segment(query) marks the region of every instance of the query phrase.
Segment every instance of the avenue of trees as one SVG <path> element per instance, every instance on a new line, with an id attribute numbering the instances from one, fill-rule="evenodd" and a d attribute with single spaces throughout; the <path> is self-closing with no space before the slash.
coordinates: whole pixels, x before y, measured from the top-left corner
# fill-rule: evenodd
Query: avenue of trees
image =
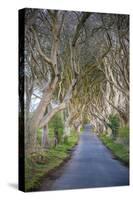
<path id="1" fill-rule="evenodd" d="M 24 95 L 25 101 L 25 142 L 26 152 L 31 153 L 37 150 L 38 143 L 37 138 L 37 132 L 41 129 L 42 139 L 41 143 L 42 148 L 49 145 L 49 129 L 48 125 L 57 113 L 61 113 L 64 121 L 63 138 L 68 137 L 73 127 L 78 134 L 85 123 L 90 123 L 94 126 L 94 131 L 98 134 L 105 132 L 114 136 L 117 134 L 117 124 L 121 127 L 129 126 L 129 15 L 105 14 L 84 12 L 48 10 L 39 9 L 27 9 L 25 16 L 25 72 L 25 91 Z"/>

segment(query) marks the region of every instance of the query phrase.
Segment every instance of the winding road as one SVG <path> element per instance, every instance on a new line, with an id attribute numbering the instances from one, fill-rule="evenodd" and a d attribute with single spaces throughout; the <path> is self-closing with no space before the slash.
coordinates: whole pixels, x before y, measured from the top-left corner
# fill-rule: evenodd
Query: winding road
<path id="1" fill-rule="evenodd" d="M 45 179 L 40 188 L 40 191 L 51 190 L 71 189 L 88 188 L 98 187 L 117 186 L 129 185 L 129 169 L 120 162 L 119 161 L 114 159 L 112 154 L 111 153 L 102 143 L 96 135 L 92 133 L 91 127 L 90 125 L 86 125 L 84 132 L 81 134 L 79 142 L 72 154 L 71 159 L 49 177 L 49 178 Z"/>

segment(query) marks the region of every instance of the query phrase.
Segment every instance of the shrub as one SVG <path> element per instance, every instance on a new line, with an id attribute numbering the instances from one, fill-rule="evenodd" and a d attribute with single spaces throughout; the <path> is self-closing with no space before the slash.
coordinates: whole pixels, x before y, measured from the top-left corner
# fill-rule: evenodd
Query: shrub
<path id="1" fill-rule="evenodd" d="M 66 135 L 64 138 L 64 144 L 68 144 L 68 137 Z"/>
<path id="2" fill-rule="evenodd" d="M 55 128 L 58 132 L 59 140 L 60 143 L 62 138 L 64 127 L 64 123 L 61 115 L 62 113 L 60 112 L 56 114 L 55 115 L 50 121 L 48 125 L 48 134 L 51 141 L 53 141 L 55 136 L 54 134 Z M 38 129 L 37 134 L 37 140 L 40 145 L 41 145 L 42 135 L 42 130 L 40 129 Z"/>
<path id="3" fill-rule="evenodd" d="M 130 127 L 127 126 L 119 128 L 118 133 L 119 138 L 122 139 L 123 143 L 125 144 L 129 144 L 129 128 Z"/>
<path id="4" fill-rule="evenodd" d="M 54 131 L 57 130 L 58 132 L 59 142 L 61 142 L 64 128 L 64 122 L 62 118 L 62 114 L 63 113 L 59 112 L 56 114 L 55 115 L 51 120 L 49 123 L 49 134 L 52 139 L 54 136 Z"/>
<path id="5" fill-rule="evenodd" d="M 118 116 L 116 115 L 110 115 L 109 118 L 109 127 L 111 128 L 112 132 L 114 138 L 116 138 L 116 137 L 118 134 L 118 130 L 120 125 L 120 121 Z"/>

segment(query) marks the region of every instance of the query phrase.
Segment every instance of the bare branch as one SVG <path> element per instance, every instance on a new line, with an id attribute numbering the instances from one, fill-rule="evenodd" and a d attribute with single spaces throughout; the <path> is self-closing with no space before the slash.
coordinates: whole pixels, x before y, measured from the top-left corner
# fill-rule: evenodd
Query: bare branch
<path id="1" fill-rule="evenodd" d="M 80 35 L 80 31 L 82 27 L 88 18 L 89 17 L 91 16 L 91 13 L 85 12 L 87 13 L 84 13 L 81 19 L 76 28 L 76 29 L 72 43 L 73 48 L 74 47 L 79 36 Z"/>
<path id="2" fill-rule="evenodd" d="M 34 35 L 34 36 L 36 43 L 37 49 L 40 54 L 44 59 L 47 63 L 53 66 L 52 60 L 46 56 L 44 52 L 42 51 L 39 40 L 38 39 L 37 34 L 34 28 L 32 27 L 31 29 Z"/>

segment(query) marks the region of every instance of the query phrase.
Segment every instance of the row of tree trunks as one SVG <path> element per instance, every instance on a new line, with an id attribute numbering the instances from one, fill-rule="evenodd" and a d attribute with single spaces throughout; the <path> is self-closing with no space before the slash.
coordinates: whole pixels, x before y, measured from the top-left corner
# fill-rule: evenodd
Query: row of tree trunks
<path id="1" fill-rule="evenodd" d="M 58 64 L 59 60 L 59 52 L 60 34 L 63 23 L 63 16 L 60 11 L 50 11 L 49 9 L 48 13 L 51 20 L 51 28 L 53 36 L 52 41 L 51 54 L 49 59 L 46 54 L 42 51 L 40 43 L 38 39 L 38 36 L 35 29 L 32 26 L 31 30 L 33 34 L 36 44 L 37 51 L 45 62 L 46 63 L 50 65 L 54 72 L 55 73 L 51 76 L 55 76 L 55 77 L 52 83 L 48 84 L 48 85 L 44 90 L 43 95 L 39 104 L 30 121 L 30 123 L 28 131 L 29 138 L 28 140 L 28 144 L 27 148 L 29 152 L 30 153 L 36 149 L 37 139 L 37 132 L 38 128 L 39 128 L 43 129 L 42 134 L 42 144 L 45 146 L 48 142 L 48 124 L 49 122 L 56 113 L 60 111 L 65 109 L 69 102 L 72 97 L 72 92 L 74 89 L 77 82 L 78 76 L 78 72 L 76 62 L 76 58 L 75 54 L 76 50 L 76 43 L 80 35 L 81 28 L 82 28 L 87 19 L 91 14 L 92 13 L 84 13 L 81 17 L 77 24 L 73 38 L 71 42 L 72 51 L 71 52 L 72 65 L 71 67 L 73 75 L 72 76 L 72 80 L 69 88 L 63 101 L 60 105 L 55 108 L 53 108 L 50 112 L 46 113 L 46 110 L 51 100 L 56 87 L 59 80 L 60 73 Z M 68 134 L 68 125 L 66 125 L 66 131 Z"/>
<path id="2" fill-rule="evenodd" d="M 45 113 L 48 106 L 52 97 L 52 95 L 55 89 L 58 79 L 57 76 L 53 82 L 53 84 L 48 86 L 46 90 L 44 92 L 41 100 L 29 123 L 28 135 L 29 135 L 27 148 L 29 153 L 32 153 L 30 152 L 35 151 L 37 143 L 37 129 L 38 131 L 40 121 L 43 117 L 44 113 Z"/>
<path id="3" fill-rule="evenodd" d="M 38 51 L 40 55 L 44 60 L 47 64 L 51 65 L 52 69 L 53 68 L 55 75 L 55 77 L 51 83 L 50 83 L 45 87 L 43 91 L 43 95 L 39 104 L 36 110 L 33 114 L 33 116 L 30 122 L 29 131 L 29 139 L 27 149 L 29 150 L 26 150 L 30 153 L 33 151 L 35 151 L 37 142 L 36 140 L 37 136 L 37 131 L 39 127 L 39 124 L 41 120 L 46 112 L 46 110 L 52 98 L 53 92 L 55 91 L 57 83 L 58 83 L 58 66 L 57 62 L 59 43 L 59 36 L 61 29 L 61 28 L 58 23 L 61 17 L 60 12 L 53 12 L 49 11 L 49 16 L 51 17 L 52 23 L 52 30 L 53 38 L 51 50 L 51 54 L 50 58 L 47 57 L 41 48 L 40 43 L 38 39 L 37 33 L 33 27 L 31 29 L 33 33 L 36 44 L 37 51 Z M 48 134 L 46 133 L 48 132 L 47 127 L 47 123 L 43 128 L 43 137 L 44 139 L 42 140 L 44 144 L 47 143 L 46 139 Z M 53 17 L 54 15 L 54 19 L 53 21 Z"/>

